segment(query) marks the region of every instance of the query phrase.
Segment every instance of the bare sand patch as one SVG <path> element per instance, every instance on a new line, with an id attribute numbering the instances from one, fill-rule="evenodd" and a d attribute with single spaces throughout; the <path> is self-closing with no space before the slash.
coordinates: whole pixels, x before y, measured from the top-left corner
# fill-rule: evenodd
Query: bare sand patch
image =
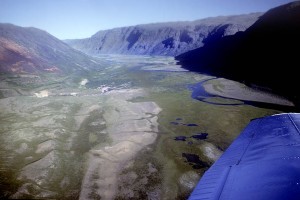
<path id="1" fill-rule="evenodd" d="M 88 83 L 88 79 L 82 79 L 80 83 L 80 86 L 84 86 Z"/>
<path id="2" fill-rule="evenodd" d="M 49 96 L 49 92 L 46 90 L 44 90 L 37 93 L 34 93 L 36 97 L 41 98 L 48 97 Z"/>
<path id="3" fill-rule="evenodd" d="M 218 78 L 217 80 L 211 80 L 207 82 L 203 85 L 206 91 L 212 94 L 217 95 L 223 97 L 231 98 L 241 100 L 270 103 L 276 104 L 283 105 L 293 106 L 294 104 L 290 101 L 282 97 L 266 92 L 255 89 L 248 87 L 241 83 L 222 78 Z M 215 83 L 215 81 L 218 81 L 218 84 Z"/>
<path id="4" fill-rule="evenodd" d="M 214 162 L 221 156 L 223 152 L 217 148 L 217 147 L 212 144 L 208 142 L 203 142 L 199 147 L 203 153 L 204 155 L 209 161 Z"/>

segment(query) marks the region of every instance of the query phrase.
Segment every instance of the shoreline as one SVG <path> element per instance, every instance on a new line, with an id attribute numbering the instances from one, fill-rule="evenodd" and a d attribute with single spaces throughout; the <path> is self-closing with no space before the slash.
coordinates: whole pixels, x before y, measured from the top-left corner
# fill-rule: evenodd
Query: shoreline
<path id="1" fill-rule="evenodd" d="M 292 106 L 295 106 L 293 102 L 285 98 L 272 93 L 270 93 L 249 87 L 241 83 L 234 81 L 222 78 L 216 78 L 216 79 L 204 81 L 202 83 L 204 90 L 210 94 L 211 94 L 217 97 L 222 97 L 249 102 L 258 103 L 263 103 L 294 107 Z M 210 83 L 213 81 L 218 81 L 216 86 L 216 84 L 214 83 Z"/>

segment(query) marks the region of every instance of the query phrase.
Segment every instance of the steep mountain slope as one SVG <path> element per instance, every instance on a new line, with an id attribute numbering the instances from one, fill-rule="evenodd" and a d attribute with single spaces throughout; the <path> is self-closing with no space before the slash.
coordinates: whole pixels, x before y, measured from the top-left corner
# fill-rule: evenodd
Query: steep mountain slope
<path id="1" fill-rule="evenodd" d="M 76 49 L 92 55 L 112 53 L 110 54 L 126 54 L 149 55 L 168 55 L 173 56 L 203 46 L 204 43 L 227 35 L 231 35 L 239 31 L 243 31 L 255 22 L 262 13 L 252 13 L 254 14 L 208 18 L 191 22 L 182 22 L 162 23 L 141 25 L 118 28 L 98 32 L 90 38 L 74 40 L 66 40 L 65 42 Z"/>
<path id="2" fill-rule="evenodd" d="M 95 67 L 96 63 L 94 62 L 86 55 L 73 49 L 63 42 L 44 31 L 34 28 L 25 28 L 9 24 L 0 24 L 0 72 L 7 72 L 22 73 L 20 72 L 34 73 L 43 71 L 52 72 L 71 72 L 80 69 L 84 69 L 87 67 Z"/>
<path id="3" fill-rule="evenodd" d="M 300 94 L 295 87 L 298 83 L 299 76 L 297 72 L 299 65 L 299 52 L 295 50 L 300 48 L 300 2 L 298 1 L 272 9 L 263 15 L 259 20 L 243 33 L 239 33 L 233 36 L 225 37 L 209 43 L 203 47 L 186 53 L 175 58 L 186 68 L 191 70 L 229 78 L 247 83 L 269 88 L 278 93 L 289 97 L 299 104 Z"/>

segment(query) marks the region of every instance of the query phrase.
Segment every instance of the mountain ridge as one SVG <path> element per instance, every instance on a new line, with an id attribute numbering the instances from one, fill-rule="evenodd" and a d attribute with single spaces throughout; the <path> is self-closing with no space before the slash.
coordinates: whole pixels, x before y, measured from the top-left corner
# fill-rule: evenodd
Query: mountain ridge
<path id="1" fill-rule="evenodd" d="M 223 77 L 243 82 L 249 85 L 253 85 L 269 89 L 278 94 L 288 97 L 298 105 L 300 101 L 300 96 L 293 86 L 297 85 L 298 74 L 297 69 L 299 61 L 297 52 L 293 49 L 298 49 L 300 45 L 300 2 L 296 1 L 271 9 L 263 15 L 251 26 L 245 32 L 241 32 L 231 36 L 227 36 L 206 44 L 205 46 L 185 53 L 175 57 L 183 67 L 189 70 Z"/>
<path id="2" fill-rule="evenodd" d="M 89 38 L 73 40 L 63 40 L 68 44 L 74 48 L 90 55 L 107 54 L 121 54 L 144 55 L 159 55 L 174 56 L 182 53 L 202 46 L 211 37 L 222 37 L 225 35 L 232 35 L 239 31 L 243 31 L 256 21 L 262 13 L 253 13 L 249 14 L 212 17 L 193 21 L 173 22 L 158 23 L 144 24 L 99 31 Z"/>
<path id="3" fill-rule="evenodd" d="M 70 47 L 66 44 L 45 31 L 32 27 L 22 27 L 6 23 L 0 23 L 0 72 L 11 73 L 36 73 L 43 72 L 68 73 L 77 70 L 87 70 L 87 66 L 92 67 L 96 67 L 96 64 L 90 60 L 90 57 Z"/>

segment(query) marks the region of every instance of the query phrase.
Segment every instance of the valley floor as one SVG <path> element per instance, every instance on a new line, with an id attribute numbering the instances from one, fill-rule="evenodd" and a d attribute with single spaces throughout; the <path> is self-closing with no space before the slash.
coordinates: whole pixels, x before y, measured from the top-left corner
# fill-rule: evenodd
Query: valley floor
<path id="1" fill-rule="evenodd" d="M 251 119 L 281 112 L 271 109 L 260 108 L 241 103 L 235 106 L 211 104 L 191 98 L 190 86 L 211 77 L 185 71 L 175 64 L 174 58 L 164 57 L 149 57 L 105 55 L 101 58 L 106 60 L 107 65 L 99 66 L 99 70 L 91 73 L 85 72 L 58 77 L 50 74 L 35 76 L 17 76 L 1 75 L 0 90 L 0 142 L 0 198 L 44 198 L 67 199 L 174 199 L 187 198 L 201 176 L 223 152 Z M 203 85 L 208 92 L 235 99 L 219 98 L 217 102 L 242 102 L 246 97 L 260 97 L 268 102 L 290 104 L 288 101 L 246 89 L 244 85 L 222 79 L 214 79 Z"/>

